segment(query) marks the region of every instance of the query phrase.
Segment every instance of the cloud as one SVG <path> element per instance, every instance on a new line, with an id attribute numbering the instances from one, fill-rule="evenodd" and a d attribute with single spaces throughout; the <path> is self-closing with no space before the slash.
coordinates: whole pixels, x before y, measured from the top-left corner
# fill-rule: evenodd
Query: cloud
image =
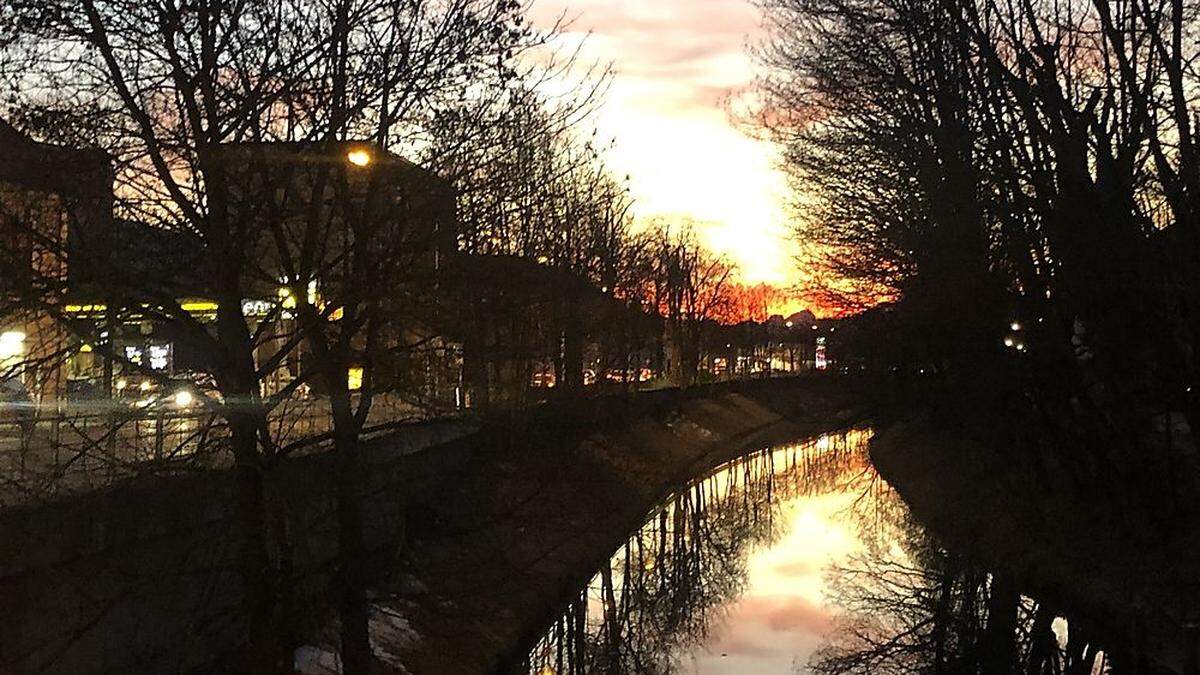
<path id="1" fill-rule="evenodd" d="M 751 87 L 756 71 L 744 45 L 761 37 L 761 16 L 750 0 L 535 0 L 531 17 L 536 25 L 548 26 L 564 16 L 570 25 L 561 42 L 569 48 L 584 39 L 583 59 L 613 65 L 616 73 L 607 102 L 594 122 L 602 136 L 616 139 L 616 150 L 609 156 L 615 172 L 630 175 L 636 213 L 642 218 L 678 214 L 709 223 L 710 243 L 734 259 L 745 282 L 755 283 L 763 281 L 783 286 L 794 283 L 794 245 L 781 235 L 787 231 L 786 180 L 774 164 L 778 156 L 769 144 L 748 137 L 731 120 L 725 108 L 726 99 Z"/>
<path id="2" fill-rule="evenodd" d="M 743 0 L 659 0 L 653 2 L 622 0 L 544 0 L 534 5 L 534 20 L 544 26 L 563 14 L 571 21 L 570 30 L 579 39 L 590 32 L 594 56 L 615 62 L 620 73 L 625 76 L 711 87 L 731 87 L 749 82 L 753 77 L 753 67 L 744 50 L 746 39 L 754 39 L 760 30 L 758 13 L 750 3 Z"/>

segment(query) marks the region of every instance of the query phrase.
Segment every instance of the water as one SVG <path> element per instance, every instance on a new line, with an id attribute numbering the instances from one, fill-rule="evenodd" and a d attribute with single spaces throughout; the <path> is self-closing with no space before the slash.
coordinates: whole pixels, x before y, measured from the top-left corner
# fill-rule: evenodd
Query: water
<path id="1" fill-rule="evenodd" d="M 528 671 L 540 675 L 586 673 L 659 673 L 720 674 L 986 672 L 1106 672 L 1105 657 L 1082 635 L 1069 642 L 1064 619 L 933 541 L 871 465 L 865 449 L 871 432 L 860 430 L 807 442 L 766 449 L 717 468 L 666 498 L 578 593 L 529 652 Z"/>

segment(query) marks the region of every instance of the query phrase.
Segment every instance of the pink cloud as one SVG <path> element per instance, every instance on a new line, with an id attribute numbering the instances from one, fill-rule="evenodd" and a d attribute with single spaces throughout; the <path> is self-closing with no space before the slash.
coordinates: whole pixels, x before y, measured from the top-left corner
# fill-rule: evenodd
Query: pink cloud
<path id="1" fill-rule="evenodd" d="M 599 0 L 541 0 L 534 5 L 534 21 L 544 26 L 564 14 L 571 22 L 571 31 L 588 32 L 611 43 L 620 56 L 618 67 L 623 74 L 678 83 L 680 78 L 713 86 L 713 79 L 723 80 L 729 76 L 712 67 L 714 59 L 743 58 L 746 39 L 758 35 L 760 27 L 758 11 L 747 0 L 659 0 L 653 3 Z M 748 68 L 744 79 L 751 78 Z"/>

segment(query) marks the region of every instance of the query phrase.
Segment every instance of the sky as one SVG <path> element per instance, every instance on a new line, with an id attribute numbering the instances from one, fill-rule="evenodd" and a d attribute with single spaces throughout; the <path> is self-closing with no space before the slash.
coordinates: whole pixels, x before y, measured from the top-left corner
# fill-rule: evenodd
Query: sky
<path id="1" fill-rule="evenodd" d="M 743 282 L 787 286 L 795 282 L 794 249 L 787 236 L 786 180 L 775 167 L 776 154 L 770 144 L 750 137 L 727 113 L 725 100 L 752 85 L 756 67 L 745 46 L 761 37 L 760 12 L 747 0 L 535 0 L 531 14 L 536 26 L 550 26 L 562 15 L 571 23 L 565 41 L 584 39 L 584 58 L 614 65 L 615 75 L 605 103 L 595 121 L 600 137 L 616 141 L 608 160 L 616 176 L 629 175 L 637 218 L 645 220 L 660 216 L 694 219 L 705 242 L 737 263 Z"/>

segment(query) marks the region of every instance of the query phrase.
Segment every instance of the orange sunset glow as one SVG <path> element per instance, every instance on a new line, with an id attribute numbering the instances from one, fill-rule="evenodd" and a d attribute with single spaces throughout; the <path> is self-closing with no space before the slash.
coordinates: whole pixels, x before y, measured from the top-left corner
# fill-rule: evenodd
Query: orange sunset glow
<path id="1" fill-rule="evenodd" d="M 584 59 L 614 65 L 615 75 L 605 103 L 595 121 L 601 136 L 617 139 L 609 159 L 615 173 L 629 176 L 638 220 L 660 217 L 679 218 L 695 222 L 705 243 L 737 264 L 741 282 L 748 286 L 765 283 L 784 290 L 799 282 L 794 246 L 789 237 L 786 178 L 776 167 L 776 150 L 768 143 L 748 136 L 731 117 L 726 102 L 751 87 L 757 70 L 746 50 L 747 43 L 760 39 L 760 11 L 745 0 L 666 0 L 650 4 L 636 0 L 538 0 L 531 9 L 535 22 L 549 26 L 562 16 L 570 23 L 563 40 L 571 46 L 582 42 Z M 771 313 L 788 314 L 808 306 L 802 300 L 781 294 L 771 305 Z"/>

